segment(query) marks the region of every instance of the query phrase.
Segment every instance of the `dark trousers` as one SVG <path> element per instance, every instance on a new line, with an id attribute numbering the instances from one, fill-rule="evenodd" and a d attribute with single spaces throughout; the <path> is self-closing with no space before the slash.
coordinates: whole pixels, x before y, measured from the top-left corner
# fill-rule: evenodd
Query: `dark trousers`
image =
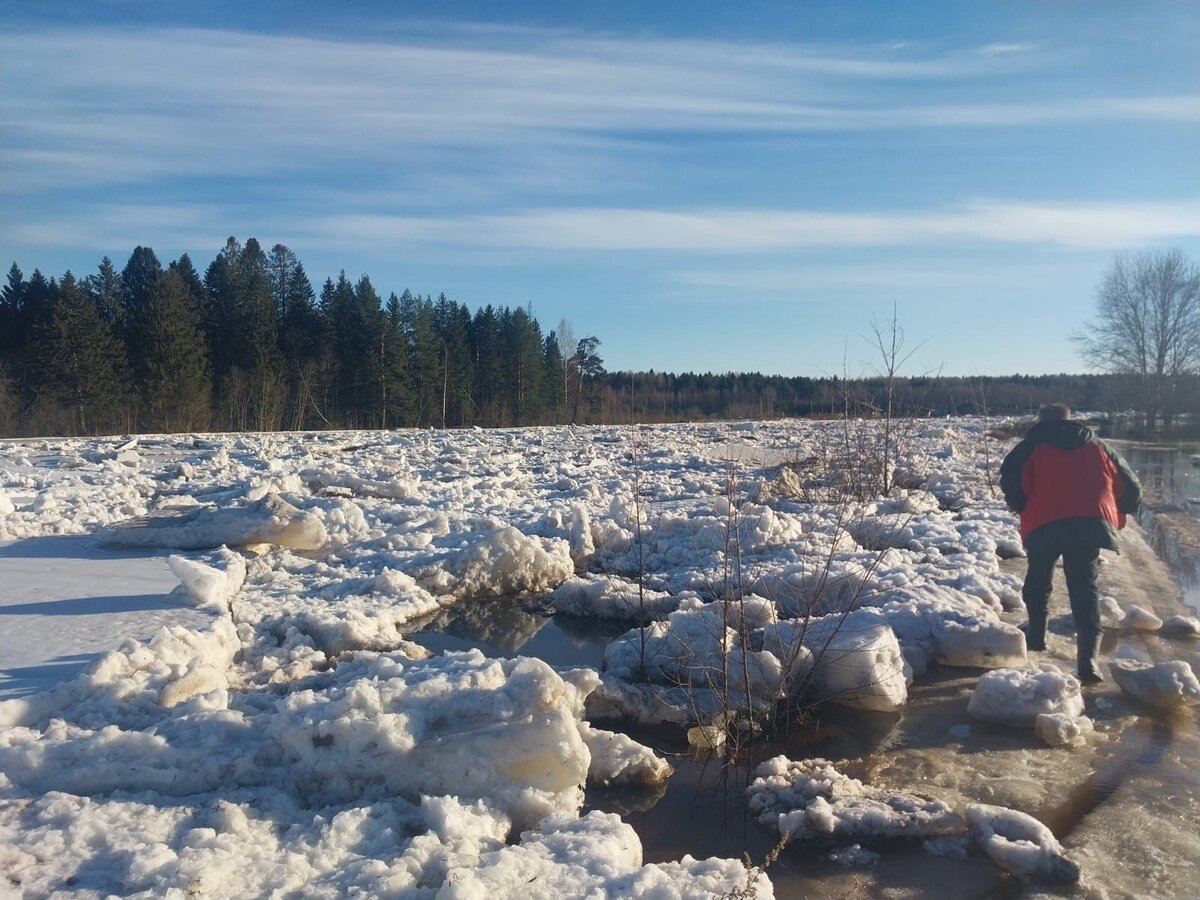
<path id="1" fill-rule="evenodd" d="M 1044 646 L 1054 566 L 1061 555 L 1077 639 L 1079 672 L 1092 671 L 1101 636 L 1101 625 L 1097 579 L 1099 568 L 1099 548 L 1070 548 L 1061 552 L 1029 552 L 1027 572 L 1023 588 L 1023 597 L 1029 617 L 1027 640 L 1030 647 L 1036 649 Z"/>

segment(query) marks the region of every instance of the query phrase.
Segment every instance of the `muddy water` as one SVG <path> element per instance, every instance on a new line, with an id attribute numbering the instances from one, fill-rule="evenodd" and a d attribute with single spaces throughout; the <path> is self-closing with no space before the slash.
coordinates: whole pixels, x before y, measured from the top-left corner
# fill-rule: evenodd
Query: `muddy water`
<path id="1" fill-rule="evenodd" d="M 1111 441 L 1112 446 L 1121 453 L 1138 475 L 1144 486 L 1167 501 L 1191 512 L 1193 516 L 1200 516 L 1200 444 L 1153 444 L 1118 441 Z"/>
<path id="2" fill-rule="evenodd" d="M 981 724 L 970 719 L 965 709 L 979 672 L 936 668 L 914 686 L 903 714 L 870 713 L 825 706 L 804 721 L 791 721 L 723 756 L 693 752 L 679 727 L 640 728 L 606 721 L 597 725 L 624 731 L 669 759 L 677 772 L 658 790 L 589 790 L 585 808 L 617 812 L 639 832 L 647 862 L 693 857 L 749 857 L 758 864 L 773 847 L 777 835 L 749 818 L 743 794 L 759 762 L 781 753 L 796 759 L 819 757 L 840 760 L 841 769 L 872 784 L 927 794 L 960 809 L 968 802 L 993 803 L 1027 811 L 1047 823 L 1083 868 L 1084 883 L 1057 896 L 1165 897 L 1196 896 L 1200 891 L 1200 731 L 1195 714 L 1164 716 L 1124 698 L 1111 682 L 1085 692 L 1085 703 L 1098 732 L 1086 747 L 1071 751 L 1049 749 L 1029 730 Z M 998 898 L 1019 896 L 1029 888 L 974 852 L 965 860 L 928 855 L 919 844 L 871 845 L 880 858 L 865 866 L 847 867 L 830 860 L 831 846 L 791 846 L 768 870 L 778 897 Z M 623 629 L 590 620 L 550 615 L 510 601 L 498 599 L 451 608 L 429 622 L 414 638 L 434 650 L 478 648 L 493 656 L 532 655 L 558 666 L 600 665 L 605 644 Z M 1136 603 L 1169 615 L 1179 603 L 1163 566 L 1135 532 L 1122 555 L 1104 568 L 1101 588 L 1126 606 Z M 1200 670 L 1198 642 L 1169 642 L 1152 635 L 1108 632 L 1101 653 L 1156 660 L 1185 658 Z M 1060 572 L 1052 608 L 1048 651 L 1036 657 L 1073 670 L 1075 647 Z"/>

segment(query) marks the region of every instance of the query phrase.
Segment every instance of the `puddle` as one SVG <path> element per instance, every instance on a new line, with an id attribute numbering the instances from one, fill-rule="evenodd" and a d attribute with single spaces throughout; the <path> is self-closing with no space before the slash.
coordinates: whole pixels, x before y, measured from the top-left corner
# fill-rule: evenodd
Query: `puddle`
<path id="1" fill-rule="evenodd" d="M 1118 450 L 1134 470 L 1145 488 L 1156 493 L 1168 502 L 1188 511 L 1195 517 L 1200 517 L 1200 464 L 1194 462 L 1200 452 L 1200 444 L 1155 444 L 1112 441 L 1114 448 Z"/>
<path id="2" fill-rule="evenodd" d="M 547 614 L 511 598 L 496 597 L 479 599 L 457 604 L 418 624 L 417 630 L 406 636 L 436 653 L 477 649 L 492 658 L 535 657 L 557 667 L 585 666 L 600 669 L 605 648 L 610 641 L 627 630 L 626 626 L 575 616 Z"/>

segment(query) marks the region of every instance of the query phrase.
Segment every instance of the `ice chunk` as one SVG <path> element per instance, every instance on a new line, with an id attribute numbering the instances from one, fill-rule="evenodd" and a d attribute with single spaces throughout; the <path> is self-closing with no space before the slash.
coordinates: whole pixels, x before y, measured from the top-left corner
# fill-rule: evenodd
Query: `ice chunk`
<path id="1" fill-rule="evenodd" d="M 1140 606 L 1130 606 L 1119 625 L 1121 629 L 1144 631 L 1158 631 L 1163 625 L 1163 621 L 1152 612 Z"/>
<path id="2" fill-rule="evenodd" d="M 1156 664 L 1144 663 L 1129 659 L 1113 659 L 1110 666 L 1113 677 L 1122 692 L 1149 705 L 1167 709 L 1200 703 L 1200 683 L 1188 662 L 1180 660 Z"/>
<path id="3" fill-rule="evenodd" d="M 803 645 L 811 655 L 811 681 L 815 698 L 853 707 L 881 711 L 894 711 L 901 708 L 907 700 L 908 670 L 895 635 L 882 615 L 872 609 L 860 609 L 843 616 L 833 615 L 807 620 L 788 620 L 764 628 L 764 648 L 773 649 L 778 654 L 794 653 L 793 648 Z"/>
<path id="4" fill-rule="evenodd" d="M 1027 878 L 1035 877 L 1058 882 L 1076 882 L 1079 877 L 1079 866 L 1068 858 L 1049 828 L 1033 817 L 1016 810 L 983 804 L 969 804 L 965 811 L 973 839 L 996 864 L 1019 876 Z"/>
<path id="5" fill-rule="evenodd" d="M 283 747 L 292 779 L 305 796 L 318 803 L 346 802 L 375 793 L 406 796 L 451 793 L 463 798 L 486 798 L 524 828 L 553 811 L 578 812 L 591 757 L 578 728 L 584 698 L 540 659 L 487 660 L 477 650 L 414 662 L 385 655 L 338 667 L 338 681 L 328 689 L 293 692 L 279 701 L 278 713 L 268 721 L 268 733 Z"/>
<path id="6" fill-rule="evenodd" d="M 228 609 L 231 601 L 241 589 L 245 581 L 247 572 L 245 561 L 240 555 L 222 547 L 218 553 L 220 568 L 174 554 L 167 559 L 171 570 L 180 580 L 183 587 L 199 604 Z"/>
<path id="7" fill-rule="evenodd" d="M 515 527 L 506 526 L 486 534 L 462 550 L 453 552 L 440 563 L 427 566 L 416 576 L 424 587 L 434 593 L 451 593 L 462 598 L 487 595 L 509 595 L 551 591 L 574 575 L 574 567 L 568 543 L 563 539 L 527 536 Z"/>
<path id="8" fill-rule="evenodd" d="M 754 876 L 739 861 L 723 859 L 696 860 L 686 855 L 678 862 L 642 866 L 641 843 L 633 829 L 616 815 L 595 811 L 580 819 L 553 817 L 521 836 L 521 843 L 483 854 L 468 865 L 450 867 L 438 900 L 557 900 L 568 897 L 646 898 L 650 900 L 735 896 L 756 900 L 771 900 L 775 895 L 767 877 L 759 875 L 751 886 L 746 881 Z"/>
<path id="9" fill-rule="evenodd" d="M 872 787 L 839 772 L 831 762 L 820 758 L 797 761 L 778 756 L 761 764 L 756 771 L 756 777 L 747 790 L 749 808 L 761 823 L 793 839 L 832 839 L 840 841 L 871 841 L 889 838 L 924 838 L 959 833 L 964 829 L 962 820 L 946 803 L 917 794 Z"/>
<path id="10" fill-rule="evenodd" d="M 692 599 L 666 619 L 629 631 L 609 643 L 605 650 L 604 667 L 607 674 L 632 682 L 647 680 L 659 685 L 682 688 L 695 693 L 710 691 L 722 697 L 730 711 L 762 712 L 783 697 L 789 682 L 782 661 L 768 650 L 754 650 L 748 633 L 773 620 L 775 606 L 762 598 L 748 597 L 740 601 L 704 603 Z"/>
<path id="11" fill-rule="evenodd" d="M 1035 734 L 1052 747 L 1081 747 L 1086 741 L 1086 735 L 1094 731 L 1093 721 L 1085 716 L 1072 716 L 1062 713 L 1044 713 L 1038 715 L 1035 721 Z"/>
<path id="12" fill-rule="evenodd" d="M 1165 621 L 1160 631 L 1160 636 L 1172 638 L 1195 638 L 1200 637 L 1200 618 L 1177 615 L 1169 618 Z"/>
<path id="13" fill-rule="evenodd" d="M 556 611 L 582 616 L 590 616 L 613 620 L 637 620 L 658 618 L 676 610 L 679 605 L 679 597 L 666 592 L 649 589 L 617 576 L 588 575 L 583 577 L 572 577 L 556 588 L 549 598 Z"/>
<path id="14" fill-rule="evenodd" d="M 935 623 L 933 630 L 933 637 L 937 652 L 937 661 L 945 665 L 984 668 L 997 668 L 1024 665 L 1027 661 L 1025 635 L 1017 627 L 1004 622 L 975 617 L 963 617 L 956 619 L 946 617 Z"/>
<path id="15" fill-rule="evenodd" d="M 15 510 L 15 506 L 9 497 L 2 491 L 0 491 L 0 516 L 12 514 Z"/>
<path id="16" fill-rule="evenodd" d="M 297 509 L 277 494 L 270 494 L 261 500 L 239 507 L 217 509 L 205 507 L 126 520 L 101 530 L 97 539 L 101 545 L 120 547 L 159 547 L 185 550 L 208 549 L 226 545 L 270 544 L 301 550 L 316 550 L 325 545 L 327 537 L 324 525 L 315 514 Z"/>
<path id="17" fill-rule="evenodd" d="M 968 713 L 977 718 L 998 723 L 1029 727 L 1035 724 L 1037 716 L 1043 713 L 1062 713 L 1072 717 L 1081 715 L 1084 708 L 1080 685 L 1076 678 L 1066 674 L 1052 664 L 1043 663 L 1036 669 L 1001 669 L 988 672 L 981 676 L 968 704 Z"/>
<path id="18" fill-rule="evenodd" d="M 1101 620 L 1104 627 L 1115 628 L 1120 627 L 1120 624 L 1125 614 L 1117 601 L 1110 596 L 1104 595 L 1100 597 Z"/>
<path id="19" fill-rule="evenodd" d="M 625 735 L 595 728 L 586 722 L 580 722 L 580 733 L 591 755 L 591 761 L 588 772 L 588 783 L 605 786 L 622 785 L 654 786 L 665 782 L 674 771 L 668 762 L 650 749 Z"/>

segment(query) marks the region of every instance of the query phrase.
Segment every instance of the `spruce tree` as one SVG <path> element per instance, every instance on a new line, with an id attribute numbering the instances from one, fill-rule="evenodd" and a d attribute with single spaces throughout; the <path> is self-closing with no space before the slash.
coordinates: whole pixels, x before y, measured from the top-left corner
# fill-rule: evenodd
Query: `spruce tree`
<path id="1" fill-rule="evenodd" d="M 131 383 L 123 346 L 112 323 L 105 320 L 96 302 L 68 270 L 59 284 L 44 342 L 51 365 L 45 381 L 47 400 L 70 412 L 70 434 L 103 434 L 125 429 L 134 421 L 131 411 Z"/>
<path id="2" fill-rule="evenodd" d="M 144 426 L 150 430 L 173 431 L 189 431 L 207 424 L 211 385 L 201 327 L 189 296 L 188 287 L 177 272 L 167 271 L 159 274 L 137 319 L 135 332 L 140 348 L 135 376 L 140 398 Z"/>

